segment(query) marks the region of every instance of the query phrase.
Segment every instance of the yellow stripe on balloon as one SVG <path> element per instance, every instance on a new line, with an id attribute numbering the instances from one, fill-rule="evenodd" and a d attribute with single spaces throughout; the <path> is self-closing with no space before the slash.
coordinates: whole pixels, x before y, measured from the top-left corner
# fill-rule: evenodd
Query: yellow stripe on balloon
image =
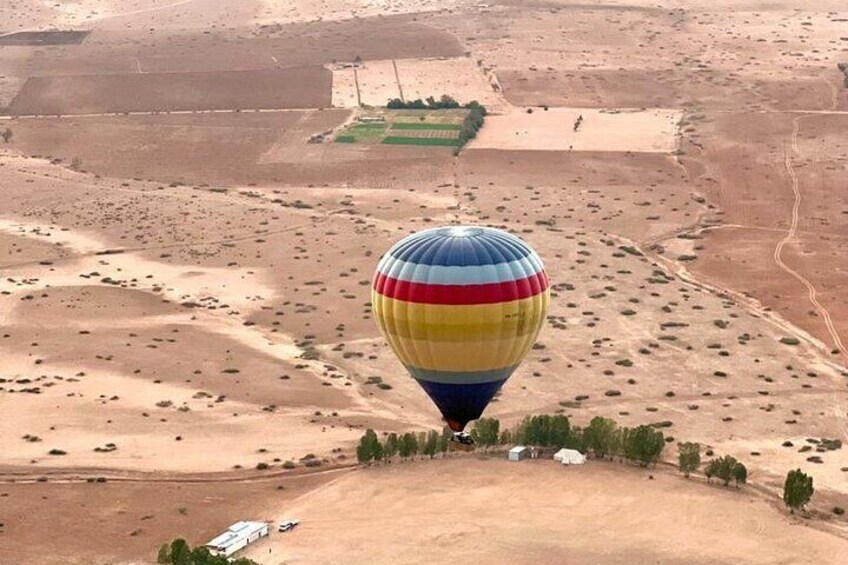
<path id="1" fill-rule="evenodd" d="M 375 316 L 379 322 L 384 316 L 390 317 L 397 323 L 409 323 L 409 320 L 420 321 L 425 319 L 428 323 L 450 325 L 466 325 L 471 323 L 486 324 L 502 323 L 506 320 L 530 317 L 543 317 L 550 300 L 549 289 L 544 292 L 528 298 L 499 303 L 471 305 L 446 305 L 409 302 L 386 297 L 372 291 L 372 305 Z"/>
<path id="2" fill-rule="evenodd" d="M 463 306 L 420 304 L 391 299 L 375 293 L 372 302 L 382 333 L 404 364 L 424 369 L 447 371 L 484 371 L 518 364 L 531 348 L 542 325 L 549 300 L 548 291 L 531 298 L 496 304 Z M 499 332 L 492 329 L 499 323 Z"/>

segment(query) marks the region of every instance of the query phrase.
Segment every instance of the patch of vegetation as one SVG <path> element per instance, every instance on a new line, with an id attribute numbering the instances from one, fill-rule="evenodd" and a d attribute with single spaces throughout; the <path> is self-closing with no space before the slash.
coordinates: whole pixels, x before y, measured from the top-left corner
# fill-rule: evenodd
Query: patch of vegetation
<path id="1" fill-rule="evenodd" d="M 692 472 L 697 471 L 701 463 L 701 457 L 700 453 L 701 447 L 699 443 L 687 442 L 679 444 L 678 450 L 678 459 L 680 471 L 684 474 L 684 477 L 688 478 Z"/>
<path id="2" fill-rule="evenodd" d="M 258 565 L 256 562 L 246 558 L 231 559 L 223 556 L 216 556 L 211 554 L 207 548 L 203 547 L 191 548 L 185 540 L 181 538 L 176 538 L 169 544 L 162 544 L 157 555 L 157 563 L 163 565 Z"/>
<path id="3" fill-rule="evenodd" d="M 784 485 L 783 500 L 791 512 L 801 509 L 809 502 L 814 493 L 813 478 L 804 473 L 799 468 L 788 472 Z"/>
<path id="4" fill-rule="evenodd" d="M 443 123 L 411 122 L 396 122 L 391 125 L 391 129 L 396 130 L 461 130 L 462 128 L 461 124 Z"/>
<path id="5" fill-rule="evenodd" d="M 731 456 L 727 455 L 710 461 L 705 469 L 705 473 L 708 480 L 715 476 L 723 481 L 724 486 L 728 486 L 731 480 L 735 480 L 737 486 L 741 484 L 745 484 L 747 480 L 747 468 L 740 462 Z"/>
<path id="6" fill-rule="evenodd" d="M 398 136 L 387 136 L 380 142 L 383 144 L 406 145 L 431 146 L 452 146 L 457 147 L 463 144 L 459 139 L 431 138 L 404 137 Z"/>

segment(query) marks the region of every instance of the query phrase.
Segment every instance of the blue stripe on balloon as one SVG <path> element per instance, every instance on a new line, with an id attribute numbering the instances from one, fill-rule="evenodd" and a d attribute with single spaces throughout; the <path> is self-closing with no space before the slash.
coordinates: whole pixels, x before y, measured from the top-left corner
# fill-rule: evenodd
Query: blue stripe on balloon
<path id="1" fill-rule="evenodd" d="M 471 285 L 501 283 L 524 279 L 530 276 L 537 274 L 543 270 L 541 262 L 534 253 L 525 258 L 514 261 L 492 265 L 470 266 L 463 267 L 457 266 L 426 265 L 408 262 L 391 257 L 378 265 L 377 273 L 402 281 L 425 284 L 458 285 Z"/>
<path id="2" fill-rule="evenodd" d="M 422 380 L 417 381 L 437 406 L 446 420 L 457 422 L 463 429 L 468 422 L 479 418 L 491 400 L 504 384 L 505 380 L 501 380 L 481 383 L 460 385 L 454 384 L 447 384 Z"/>
<path id="3" fill-rule="evenodd" d="M 427 230 L 412 235 L 395 245 L 389 252 L 390 257 L 410 263 L 445 266 L 470 266 L 493 265 L 515 261 L 528 257 L 533 253 L 529 246 L 517 237 L 495 230 L 487 228 L 459 226 Z"/>
<path id="4" fill-rule="evenodd" d="M 406 366 L 409 372 L 417 381 L 424 381 L 436 384 L 442 384 L 450 386 L 455 385 L 472 385 L 506 380 L 515 370 L 518 366 L 510 366 L 496 369 L 480 371 L 442 371 Z"/>

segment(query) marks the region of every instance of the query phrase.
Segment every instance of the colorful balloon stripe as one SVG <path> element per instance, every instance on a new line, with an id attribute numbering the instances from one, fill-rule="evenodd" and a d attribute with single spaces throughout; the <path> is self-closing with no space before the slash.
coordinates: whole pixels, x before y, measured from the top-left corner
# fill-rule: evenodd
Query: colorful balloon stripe
<path id="1" fill-rule="evenodd" d="M 530 255 L 519 260 L 475 267 L 429 265 L 404 261 L 397 259 L 390 255 L 386 255 L 378 265 L 377 272 L 391 278 L 415 283 L 434 284 L 466 285 L 471 284 L 487 284 L 512 281 L 535 275 L 543 271 L 542 263 L 534 252 Z"/>
<path id="2" fill-rule="evenodd" d="M 526 298 L 537 295 L 547 289 L 549 283 L 543 271 L 531 276 L 507 282 L 486 284 L 447 285 L 413 283 L 387 277 L 382 274 L 376 275 L 373 286 L 375 291 L 386 297 L 412 302 L 433 304 L 468 305 L 497 303 Z"/>

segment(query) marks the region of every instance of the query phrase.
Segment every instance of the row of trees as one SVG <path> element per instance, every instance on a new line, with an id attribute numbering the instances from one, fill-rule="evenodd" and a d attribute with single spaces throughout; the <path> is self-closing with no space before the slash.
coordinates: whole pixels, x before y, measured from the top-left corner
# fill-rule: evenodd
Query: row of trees
<path id="1" fill-rule="evenodd" d="M 476 101 L 472 101 L 465 106 L 469 111 L 463 121 L 459 135 L 460 147 L 472 139 L 476 137 L 478 130 L 482 128 L 487 111 L 485 107 Z"/>
<path id="2" fill-rule="evenodd" d="M 500 432 L 499 420 L 492 418 L 483 418 L 477 421 L 471 434 L 477 444 L 485 449 L 494 445 L 519 444 L 557 448 L 569 448 L 592 453 L 599 458 L 610 458 L 619 457 L 624 460 L 637 462 L 644 466 L 655 463 L 659 460 L 665 445 L 665 439 L 661 431 L 652 426 L 642 425 L 633 428 L 619 427 L 616 421 L 610 418 L 594 417 L 585 428 L 572 426 L 568 418 L 562 414 L 550 415 L 545 414 L 526 417 L 515 427 Z"/>
<path id="3" fill-rule="evenodd" d="M 592 453 L 599 458 L 613 458 L 617 456 L 625 460 L 636 462 L 644 466 L 655 463 L 659 460 L 666 442 L 662 432 L 651 426 L 642 425 L 633 428 L 621 427 L 611 418 L 594 417 L 585 428 L 571 425 L 569 419 L 562 414 L 552 415 L 542 414 L 527 417 L 511 428 L 502 430 L 498 418 L 480 418 L 470 432 L 477 446 L 485 450 L 496 446 L 518 444 L 557 448 L 566 447 Z M 391 459 L 397 455 L 404 459 L 420 454 L 432 457 L 447 451 L 452 434 L 446 427 L 440 435 L 436 431 L 402 434 L 389 433 L 382 442 L 373 430 L 367 429 L 357 447 L 357 459 L 361 463 Z"/>
<path id="4" fill-rule="evenodd" d="M 723 481 L 724 486 L 728 486 L 732 480 L 738 486 L 747 482 L 748 471 L 745 465 L 729 455 L 713 459 L 707 463 L 704 472 L 709 482 L 714 476 Z M 679 469 L 687 479 L 690 474 L 698 470 L 701 464 L 701 444 L 692 442 L 685 442 L 678 445 L 678 463 Z"/>
<path id="5" fill-rule="evenodd" d="M 387 109 L 455 109 L 461 107 L 460 103 L 450 96 L 445 94 L 441 96 L 438 100 L 431 96 L 424 100 L 420 99 L 405 101 L 399 98 L 390 99 L 387 103 Z"/>
<path id="6" fill-rule="evenodd" d="M 163 544 L 158 552 L 157 563 L 164 565 L 258 565 L 256 562 L 246 558 L 241 558 L 231 561 L 227 557 L 213 555 L 204 547 L 191 548 L 185 540 L 181 538 L 176 538 L 169 544 Z"/>
<path id="7" fill-rule="evenodd" d="M 802 509 L 811 499 L 814 492 L 813 479 L 799 469 L 788 472 L 784 485 L 783 498 L 786 505 L 792 512 Z M 747 483 L 748 471 L 745 465 L 730 455 L 727 455 L 710 460 L 704 469 L 704 473 L 709 482 L 713 477 L 720 479 L 726 487 L 733 480 L 737 486 Z M 688 478 L 691 473 L 697 471 L 701 464 L 700 443 L 685 442 L 678 445 L 678 459 L 680 471 Z"/>
<path id="8" fill-rule="evenodd" d="M 362 437 L 356 449 L 357 459 L 360 463 L 366 464 L 375 461 L 388 461 L 397 456 L 404 460 L 420 454 L 432 458 L 438 453 L 444 454 L 448 449 L 449 443 L 452 433 L 449 429 L 445 428 L 441 434 L 433 430 L 426 432 L 413 433 L 409 432 L 399 435 L 395 433 L 388 434 L 382 443 L 373 430 L 369 428 Z"/>
<path id="9" fill-rule="evenodd" d="M 652 426 L 642 425 L 633 428 L 621 427 L 611 418 L 594 417 L 585 428 L 571 425 L 569 418 L 561 414 L 551 415 L 544 414 L 526 417 L 512 428 L 502 430 L 498 418 L 479 418 L 470 433 L 477 446 L 484 449 L 511 444 L 521 444 L 544 447 L 577 449 L 582 452 L 590 452 L 599 458 L 619 458 L 645 466 L 656 463 L 661 457 L 666 441 L 662 432 Z M 406 459 L 421 454 L 432 458 L 438 453 L 446 453 L 453 433 L 446 427 L 440 435 L 436 431 L 387 435 L 383 443 L 372 429 L 366 430 L 357 448 L 357 457 L 360 463 L 375 461 L 388 461 L 397 456 Z M 727 487 L 732 481 L 738 486 L 747 483 L 748 471 L 745 465 L 731 455 L 712 458 L 703 469 L 708 481 L 715 477 Z M 814 494 L 813 479 L 798 469 L 789 472 L 784 487 L 783 500 L 792 511 L 803 508 Z M 685 442 L 678 445 L 678 457 L 679 469 L 687 478 L 701 467 L 701 444 L 693 442 Z"/>

